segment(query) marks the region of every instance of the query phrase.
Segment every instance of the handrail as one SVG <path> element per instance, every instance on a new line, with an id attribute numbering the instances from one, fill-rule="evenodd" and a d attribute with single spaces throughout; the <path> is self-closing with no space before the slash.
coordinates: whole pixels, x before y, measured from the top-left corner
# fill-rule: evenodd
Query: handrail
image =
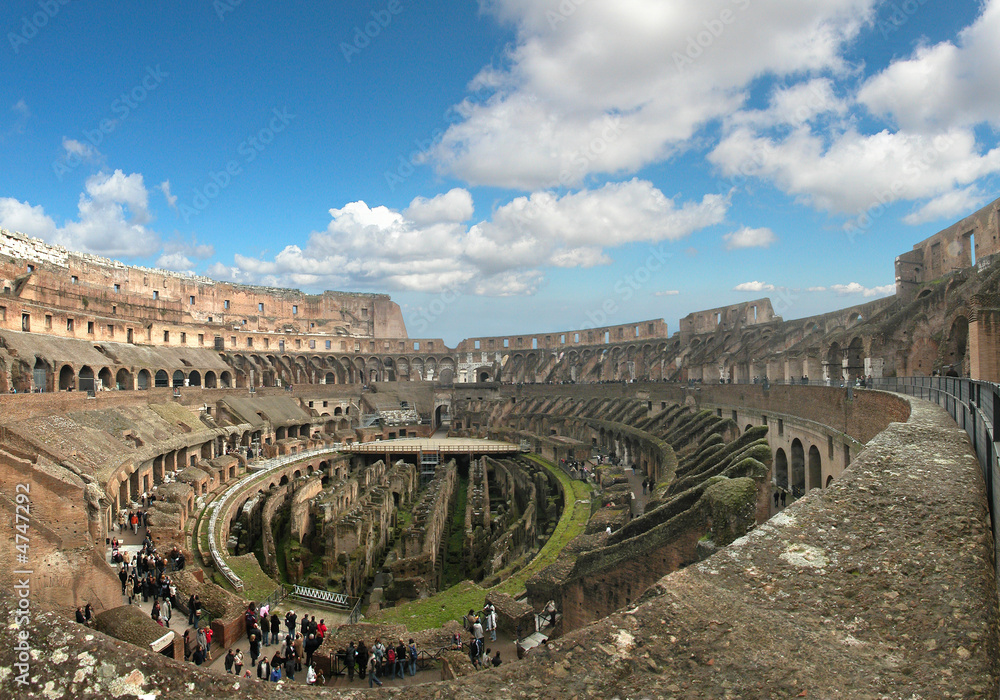
<path id="1" fill-rule="evenodd" d="M 220 511 L 224 511 L 231 498 L 245 487 L 256 480 L 264 478 L 273 471 L 298 461 L 325 454 L 339 451 L 343 444 L 338 444 L 331 447 L 316 448 L 290 455 L 284 455 L 266 461 L 261 469 L 247 475 L 227 490 L 223 496 L 208 506 L 212 511 L 209 522 L 209 546 L 213 561 L 220 571 L 230 583 L 238 591 L 244 591 L 244 584 L 241 578 L 235 574 L 226 562 L 218 543 L 218 531 L 217 524 Z"/>
<path id="2" fill-rule="evenodd" d="M 874 379 L 874 388 L 903 393 L 934 402 L 946 410 L 960 428 L 967 432 L 981 467 L 985 483 L 995 550 L 994 560 L 998 576 L 1000 576 L 1000 490 L 996 487 L 1000 482 L 1000 467 L 995 440 L 1000 431 L 1000 385 L 991 382 L 955 377 L 890 377 Z"/>

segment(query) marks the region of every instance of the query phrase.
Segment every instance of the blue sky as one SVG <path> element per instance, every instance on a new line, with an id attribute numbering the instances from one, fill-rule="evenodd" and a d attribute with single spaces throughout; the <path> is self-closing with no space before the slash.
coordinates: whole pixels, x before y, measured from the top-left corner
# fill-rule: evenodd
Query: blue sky
<path id="1" fill-rule="evenodd" d="M 252 0 L 207 0 L 119 5 L 62 0 L 9 1 L 0 12 L 0 157 L 0 225 L 81 251 L 228 280 L 302 288 L 388 292 L 402 307 L 411 337 L 461 337 L 560 330 L 662 317 L 671 326 L 689 312 L 769 295 L 786 319 L 818 313 L 891 294 L 894 256 L 998 196 L 1000 101 L 1000 2 L 876 2 L 872 0 L 499 0 L 423 3 L 404 0 L 280 5 Z"/>

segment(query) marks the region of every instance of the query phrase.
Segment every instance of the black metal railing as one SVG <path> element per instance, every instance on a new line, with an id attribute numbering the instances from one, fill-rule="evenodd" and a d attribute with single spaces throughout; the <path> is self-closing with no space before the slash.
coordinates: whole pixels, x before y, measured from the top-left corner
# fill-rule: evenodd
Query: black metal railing
<path id="1" fill-rule="evenodd" d="M 934 402 L 944 408 L 960 427 L 966 431 L 978 458 L 985 482 L 994 539 L 994 559 L 1000 576 L 1000 512 L 1000 502 L 997 488 L 1000 471 L 997 454 L 996 437 L 1000 432 L 1000 385 L 988 382 L 955 377 L 912 377 L 894 378 L 875 378 L 874 388 L 906 394 Z"/>

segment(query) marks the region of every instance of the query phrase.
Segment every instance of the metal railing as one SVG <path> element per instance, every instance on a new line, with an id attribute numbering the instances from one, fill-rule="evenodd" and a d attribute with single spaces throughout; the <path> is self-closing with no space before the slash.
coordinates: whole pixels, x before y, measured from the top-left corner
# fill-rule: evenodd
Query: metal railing
<path id="1" fill-rule="evenodd" d="M 340 449 L 341 444 L 333 446 L 318 448 L 275 458 L 256 466 L 260 467 L 256 471 L 249 473 L 233 486 L 227 490 L 223 496 L 212 503 L 209 507 L 212 511 L 209 522 L 209 546 L 212 558 L 216 566 L 223 575 L 237 591 L 244 591 L 244 584 L 242 579 L 234 573 L 227 563 L 218 542 L 218 518 L 221 512 L 225 512 L 231 498 L 235 495 L 241 493 L 246 486 L 255 481 L 266 477 L 270 472 L 293 463 L 326 453 L 332 453 Z"/>
<path id="2" fill-rule="evenodd" d="M 1000 432 L 1000 385 L 989 382 L 953 377 L 917 377 L 895 378 L 875 378 L 874 388 L 906 394 L 934 402 L 946 410 L 960 427 L 966 431 L 978 458 L 985 482 L 994 541 L 994 560 L 1000 576 L 1000 526 L 1000 494 L 997 489 L 1000 467 L 998 463 L 996 437 Z"/>

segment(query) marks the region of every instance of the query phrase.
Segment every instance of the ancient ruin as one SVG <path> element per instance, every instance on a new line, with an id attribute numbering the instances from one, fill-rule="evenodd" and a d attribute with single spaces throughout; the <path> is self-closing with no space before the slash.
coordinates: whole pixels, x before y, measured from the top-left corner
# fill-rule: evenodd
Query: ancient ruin
<path id="1" fill-rule="evenodd" d="M 0 572 L 0 608 L 11 614 L 0 663 L 3 697 L 90 697 L 170 691 L 170 697 L 209 697 L 235 690 L 252 698 L 271 692 L 252 679 L 233 680 L 185 663 L 182 639 L 161 635 L 124 602 L 110 547 L 122 514 L 142 507 L 159 551 L 183 551 L 189 566 L 175 576 L 181 600 L 197 593 L 222 648 L 246 638 L 245 605 L 299 585 L 353 602 L 352 625 L 330 632 L 331 648 L 366 628 L 431 646 L 458 627 L 408 629 L 384 617 L 460 584 L 476 595 L 493 597 L 501 629 L 512 636 L 554 607 L 548 645 L 477 678 L 476 692 L 500 696 L 589 697 L 643 693 L 653 697 L 996 697 L 1000 678 L 992 480 L 997 458 L 991 443 L 967 438 L 1000 427 L 1000 401 L 988 382 L 1000 382 L 1000 199 L 897 257 L 895 296 L 817 316 L 784 321 L 768 299 L 690 313 L 672 335 L 663 320 L 546 333 L 465 339 L 451 349 L 439 338 L 408 338 L 400 309 L 388 296 L 248 287 L 137 267 L 61 249 L 13 232 L 0 232 L 0 494 L 11 523 L 30 505 L 30 553 Z M 409 687 L 407 697 L 472 696 L 456 656 L 440 656 L 444 684 Z M 71 622 L 75 608 L 90 602 L 98 618 L 93 630 Z M 289 685 L 292 696 L 308 697 L 336 691 Z M 31 683 L 20 685 L 18 662 L 32 667 Z"/>

